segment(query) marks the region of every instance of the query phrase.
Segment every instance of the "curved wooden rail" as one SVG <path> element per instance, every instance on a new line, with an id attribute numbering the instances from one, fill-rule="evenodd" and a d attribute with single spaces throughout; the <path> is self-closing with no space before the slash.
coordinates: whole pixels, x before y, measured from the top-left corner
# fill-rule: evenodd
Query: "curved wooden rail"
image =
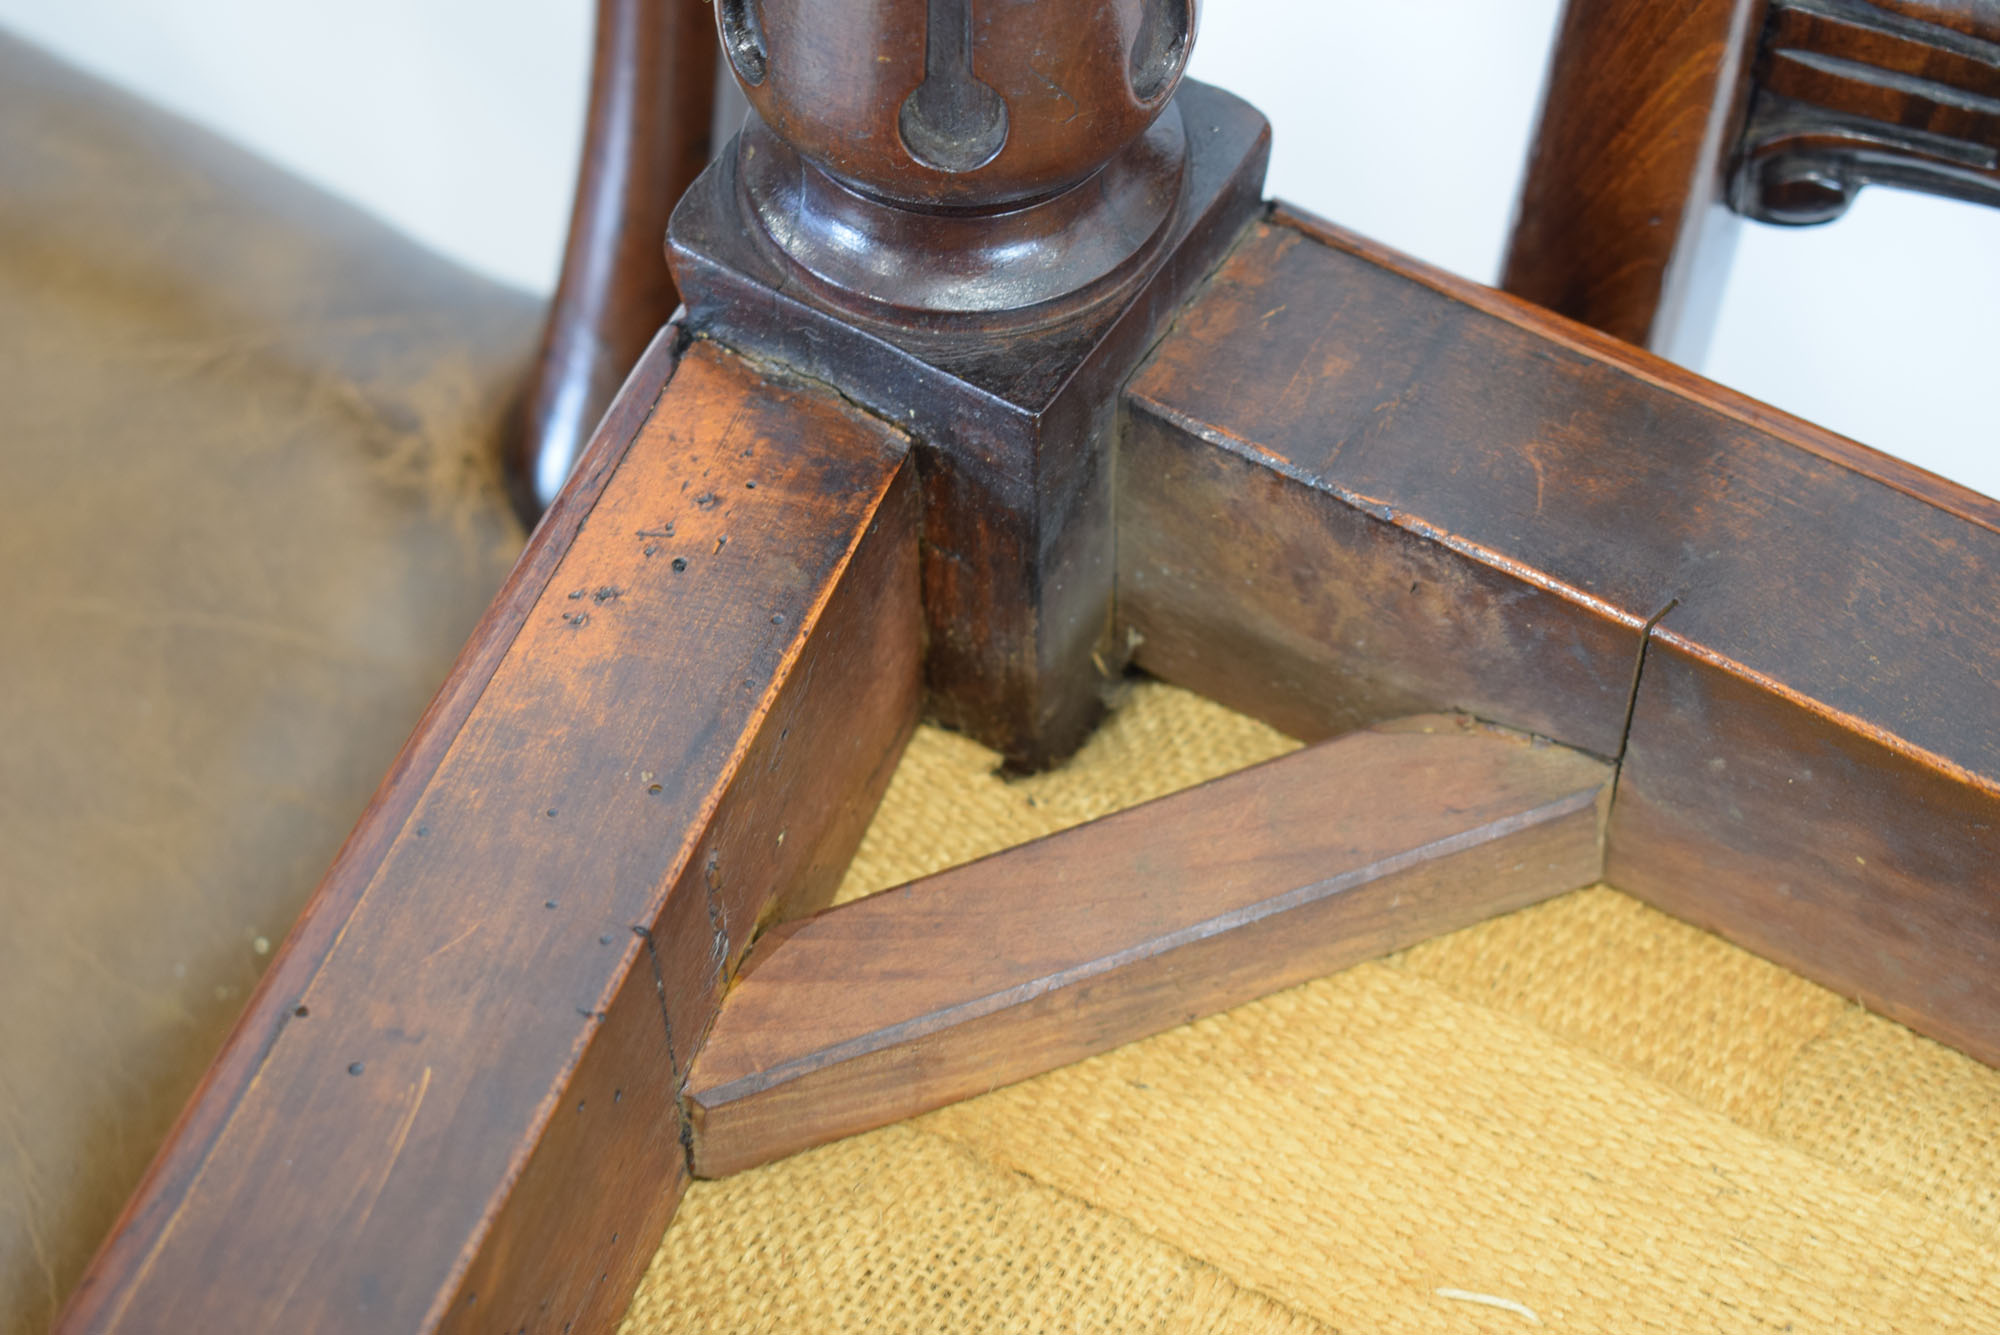
<path id="1" fill-rule="evenodd" d="M 667 218 L 710 156 L 718 58 L 711 9 L 703 0 L 598 0 L 593 76 L 585 141 L 561 276 L 508 448 L 509 474 L 517 507 L 530 523 L 551 502 L 627 373 L 680 301 L 662 252 Z"/>

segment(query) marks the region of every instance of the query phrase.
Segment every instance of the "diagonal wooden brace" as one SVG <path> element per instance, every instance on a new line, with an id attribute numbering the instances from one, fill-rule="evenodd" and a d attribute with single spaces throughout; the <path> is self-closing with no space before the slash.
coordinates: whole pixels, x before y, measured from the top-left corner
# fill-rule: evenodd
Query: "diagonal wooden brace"
<path id="1" fill-rule="evenodd" d="M 936 1108 L 1600 879 L 1612 767 L 1578 752 L 1452 716 L 1423 716 L 1349 735 L 1003 853 L 773 929 L 750 956 L 690 1074 L 686 1097 L 696 1175 L 723 1176 L 810 1146 Z"/>

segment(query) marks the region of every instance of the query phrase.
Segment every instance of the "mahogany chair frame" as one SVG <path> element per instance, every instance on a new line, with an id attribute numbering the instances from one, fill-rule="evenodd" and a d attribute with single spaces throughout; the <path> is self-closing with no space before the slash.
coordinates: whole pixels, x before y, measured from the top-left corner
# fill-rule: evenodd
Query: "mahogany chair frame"
<path id="1" fill-rule="evenodd" d="M 679 295 L 658 248 L 672 208 L 709 160 L 714 136 L 718 60 L 712 35 L 712 7 L 701 0 L 597 0 L 590 90 L 580 171 L 557 289 L 548 311 L 538 351 L 506 440 L 507 472 L 517 509 L 532 523 L 552 501 L 630 369 L 679 304 Z"/>
<path id="2" fill-rule="evenodd" d="M 1564 9 L 1502 280 L 1504 289 L 1620 337 L 1686 361 L 1698 361 L 1720 299 L 1741 218 L 1795 225 L 1823 223 L 1842 214 L 1862 187 L 1876 181 L 1988 204 L 2000 203 L 2000 7 L 1987 0 L 1671 0 L 1641 5 L 1615 0 L 1569 0 Z"/>
<path id="3" fill-rule="evenodd" d="M 1190 85 L 1177 103 L 1194 155 L 1169 252 L 1092 319 L 1084 353 L 1043 330 L 975 330 L 1033 369 L 1075 357 L 1040 411 L 1018 380 L 969 398 L 964 364 L 757 280 L 701 210 L 737 197 L 726 156 L 676 215 L 674 248 L 689 315 L 652 339 L 66 1310 L 61 1329 L 590 1329 L 616 1323 L 693 1171 L 719 1172 L 915 1111 L 1531 900 L 1603 879 L 1992 1063 L 2000 1056 L 2000 725 L 1992 708 L 2000 630 L 2000 504 L 1713 385 L 1535 304 L 1443 274 L 1284 206 L 1261 206 L 1262 122 L 1234 99 Z M 830 896 L 919 717 L 939 713 L 1029 763 L 1061 755 L 1128 663 L 1324 747 L 882 898 L 809 918 Z M 854 989 L 857 1010 L 808 1033 L 787 1004 L 924 939 L 951 965 L 932 990 Z M 1215 856 L 1256 882 L 1220 904 L 1203 876 L 1165 877 L 1143 846 L 1178 828 L 1249 830 Z M 1065 949 L 955 957 L 997 921 L 1043 923 Z M 1010 898 L 1008 885 L 1066 875 L 1107 924 L 1085 941 L 1070 904 Z M 983 441 L 1046 469 L 1024 490 L 955 443 L 997 415 Z M 1397 802 L 1322 838 L 1326 803 L 1364 813 L 1370 787 Z M 927 1085 L 907 1059 L 916 1043 L 949 1050 Z M 586 212 L 644 195 L 585 185 Z M 840 1115 L 801 1129 L 796 1092 Z M 1101 602 L 1063 613 L 1091 580 Z"/>

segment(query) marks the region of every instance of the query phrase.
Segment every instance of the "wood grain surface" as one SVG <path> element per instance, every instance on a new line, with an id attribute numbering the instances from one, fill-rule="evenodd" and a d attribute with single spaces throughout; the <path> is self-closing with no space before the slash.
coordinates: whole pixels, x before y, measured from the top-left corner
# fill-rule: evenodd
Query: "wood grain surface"
<path id="1" fill-rule="evenodd" d="M 1457 710 L 1586 752 L 1505 742 L 1510 761 L 1596 775 L 1542 801 L 1518 784 L 1449 781 L 1415 763 L 1346 764 L 1289 784 L 1286 767 L 1434 744 L 1411 733 L 1370 733 L 1180 798 L 1171 820 L 1124 817 L 769 936 L 698 1076 L 698 1141 L 679 1100 L 731 972 L 759 928 L 825 901 L 889 775 L 924 696 L 925 591 L 962 616 L 996 594 L 994 569 L 940 586 L 910 440 L 833 392 L 703 342 L 657 339 L 315 898 L 62 1319 L 61 1330 L 553 1330 L 615 1321 L 684 1185 L 690 1150 L 713 1172 L 983 1088 L 1594 876 L 1603 767 L 1616 769 L 1605 866 L 1615 882 L 1985 1059 L 2000 1062 L 2000 623 L 2000 505 L 1682 373 L 1641 351 L 1282 210 L 1249 230 L 1116 402 L 1092 397 L 1173 313 L 1134 306 L 1082 362 L 1104 378 L 1044 385 L 1077 429 L 1118 440 L 1088 479 L 1098 508 L 1038 507 L 1043 526 L 982 549 L 1016 579 L 1053 582 L 1112 557 L 1101 509 L 1114 510 L 1117 592 L 1111 654 L 1314 739 L 1418 711 Z M 1216 198 L 1241 190 L 1263 142 L 1246 128 Z M 870 993 L 821 962 L 843 954 L 894 984 Z M 879 389 L 912 359 L 875 348 L 862 358 Z M 989 636 L 983 668 L 1033 684 Z M 1423 885 L 1450 891 L 1408 917 L 1395 897 Z M 1080 912 L 1083 888 L 1122 893 L 1116 912 Z M 1061 521 L 1080 514 L 1095 557 L 1077 558 Z M 1025 498 L 1078 477 L 1009 475 Z M 1079 614 L 1067 662 L 1099 638 Z M 1346 794 L 1347 826 L 1312 804 Z M 1021 897 L 1022 878 L 1079 890 Z M 1031 740 L 1048 717 L 1015 712 Z"/>
<path id="2" fill-rule="evenodd" d="M 223 1057 L 66 1314 L 63 1330 L 550 1329 L 616 1320 L 686 1174 L 675 1099 L 682 1060 L 698 1041 L 725 972 L 776 901 L 811 902 L 831 890 L 912 727 L 921 692 L 915 496 L 904 440 L 828 393 L 772 380 L 708 344 L 693 345 L 664 389 L 638 380 L 583 479 L 557 508 L 255 999 Z"/>
<path id="3" fill-rule="evenodd" d="M 2000 804 L 2000 538 L 1992 502 L 1776 414 L 1506 297 L 1471 294 L 1325 226 L 1282 214 L 1241 247 L 1131 385 L 1120 516 L 1120 611 L 1142 667 L 1309 736 L 1412 708 L 1456 708 L 1625 761 L 1610 835 L 1612 880 L 1989 1061 L 2000 1060 L 2000 866 L 1990 835 Z M 1645 668 L 1628 656 L 1650 638 Z M 1827 856 L 1856 836 L 1870 845 Z"/>
<path id="4" fill-rule="evenodd" d="M 1121 386 L 1176 313 L 1259 211 L 1270 129 L 1254 108 L 1219 90 L 1189 82 L 1175 95 L 1172 117 L 1187 136 L 1186 167 L 1172 176 L 1179 198 L 1169 221 L 1116 287 L 1063 318 L 1023 320 L 1018 310 L 925 330 L 851 317 L 760 235 L 764 225 L 744 212 L 743 155 L 728 155 L 698 181 L 674 214 L 668 244 L 692 329 L 825 381 L 912 433 L 924 496 L 924 598 L 928 621 L 929 709 L 941 722 L 977 737 L 1021 769 L 1045 767 L 1073 751 L 1101 715 L 1103 690 L 1122 668 L 1122 647 L 1109 635 L 1113 577 L 1111 460 Z M 1063 269 L 1062 250 L 1044 239 L 1022 239 L 1010 262 L 1024 269 Z M 935 216 L 906 237 L 931 267 L 954 232 Z M 1092 182 L 1069 201 L 1088 211 Z M 882 256 L 885 265 L 908 262 L 908 248 Z"/>
<path id="5" fill-rule="evenodd" d="M 1704 337 L 1728 267 L 1736 220 L 1720 203 L 1730 151 L 1744 113 L 1752 58 L 1766 0 L 1568 0 L 1563 12 L 1501 281 L 1504 289 L 1631 342 L 1661 349 Z"/>
<path id="6" fill-rule="evenodd" d="M 598 0 L 585 139 L 558 286 L 545 318 L 540 349 L 515 417 L 508 446 L 509 480 L 518 509 L 531 521 L 551 502 L 639 354 L 680 303 L 664 254 L 663 239 L 672 207 L 700 172 L 710 156 L 718 59 L 711 6 L 700 0 Z"/>
<path id="7" fill-rule="evenodd" d="M 1521 507 L 1555 517 L 1607 477 L 1543 466 L 1535 436 L 1551 423 L 1545 385 L 1561 384 L 1536 361 L 1561 351 L 1287 225 L 1263 225 L 1245 241 L 1131 384 L 1121 458 L 1119 612 L 1139 666 L 1306 739 L 1319 739 L 1400 715 L 1444 708 L 1500 721 L 1606 758 L 1618 754 L 1645 624 L 1672 596 L 1665 588 L 1606 598 L 1621 556 L 1613 543 L 1564 569 L 1521 539 Z M 1613 407 L 1578 386 L 1555 425 L 1588 434 L 1590 413 Z M 1534 374 L 1501 361 L 1511 345 Z"/>
<path id="8" fill-rule="evenodd" d="M 1579 753 L 1449 716 L 1430 716 L 1351 735 L 774 930 L 754 951 L 695 1064 L 687 1095 L 696 1174 L 719 1177 L 834 1138 L 912 1116 L 1599 879 L 1611 768 Z"/>
<path id="9" fill-rule="evenodd" d="M 2000 782 L 1992 768 L 1970 770 L 1861 717 L 1843 713 L 1722 655 L 1674 628 L 1679 610 L 1662 621 L 1651 645 L 1619 786 L 1607 880 L 1677 916 L 1712 930 L 1992 1065 L 2000 1065 Z M 2000 688 L 1989 686 L 1983 712 L 1958 719 L 1967 732 L 1990 737 Z M 1923 683 L 1912 683 L 1911 708 L 1956 708 Z M 1803 652 L 1845 633 L 1830 625 L 1806 632 Z M 1912 638 L 1926 647 L 1950 635 L 1936 630 Z"/>

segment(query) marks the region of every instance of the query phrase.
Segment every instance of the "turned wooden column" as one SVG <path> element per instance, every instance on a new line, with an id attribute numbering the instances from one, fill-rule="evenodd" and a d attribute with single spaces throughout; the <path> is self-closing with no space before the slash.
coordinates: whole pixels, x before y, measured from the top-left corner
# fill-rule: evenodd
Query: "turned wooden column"
<path id="1" fill-rule="evenodd" d="M 1181 82 L 1196 23 L 1196 0 L 719 0 L 716 16 L 731 68 L 754 109 L 743 132 L 675 212 L 668 244 L 691 330 L 833 384 L 916 439 L 925 499 L 924 589 L 929 632 L 928 678 L 933 712 L 1028 768 L 1061 758 L 1086 734 L 1126 653 L 1112 638 L 1112 450 L 1118 389 L 1195 283 L 1218 262 L 1259 205 L 1269 129 L 1256 111 L 1223 92 Z"/>

